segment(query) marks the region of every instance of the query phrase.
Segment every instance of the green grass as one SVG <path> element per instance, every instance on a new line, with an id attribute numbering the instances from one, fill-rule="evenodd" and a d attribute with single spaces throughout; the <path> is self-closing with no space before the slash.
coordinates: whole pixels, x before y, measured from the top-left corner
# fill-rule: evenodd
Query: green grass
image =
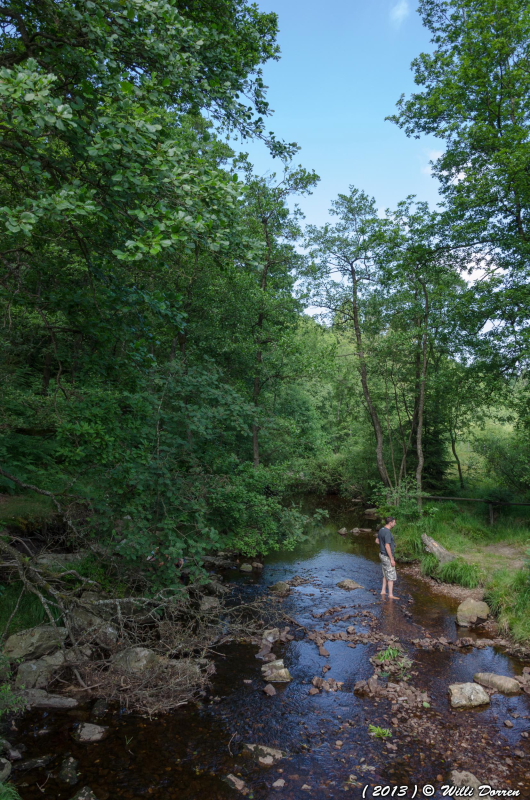
<path id="1" fill-rule="evenodd" d="M 497 571 L 488 584 L 485 598 L 496 615 L 503 629 L 510 630 L 516 640 L 524 642 L 530 641 L 530 568 L 526 568 L 513 572 L 506 569 Z"/>
<path id="2" fill-rule="evenodd" d="M 0 494 L 0 529 L 4 527 L 14 528 L 21 532 L 32 529 L 53 518 L 56 512 L 55 508 L 50 498 L 32 493 L 21 495 L 14 495 Z"/>
<path id="3" fill-rule="evenodd" d="M 369 725 L 369 733 L 376 738 L 384 739 L 392 737 L 392 733 L 389 729 L 383 728 L 379 726 Z"/>
<path id="4" fill-rule="evenodd" d="M 22 800 L 18 792 L 15 787 L 11 784 L 0 784 L 0 800 Z"/>
<path id="5" fill-rule="evenodd" d="M 385 650 L 381 651 L 377 654 L 376 658 L 380 663 L 384 663 L 395 659 L 400 657 L 404 655 L 402 649 L 390 646 Z"/>
<path id="6" fill-rule="evenodd" d="M 49 622 L 48 616 L 39 599 L 35 595 L 25 592 L 19 604 L 18 610 L 7 631 L 8 635 Z M 0 583 L 0 636 L 4 632 L 5 628 L 12 613 L 17 604 L 22 588 L 21 583 L 17 581 L 10 584 Z M 55 616 L 58 620 L 59 615 Z"/>

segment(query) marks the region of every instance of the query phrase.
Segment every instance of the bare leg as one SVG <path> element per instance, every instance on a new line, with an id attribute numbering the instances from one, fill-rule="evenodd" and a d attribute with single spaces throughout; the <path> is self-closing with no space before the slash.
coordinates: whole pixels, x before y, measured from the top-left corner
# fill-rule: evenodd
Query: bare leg
<path id="1" fill-rule="evenodd" d="M 387 581 L 385 576 L 383 576 L 383 582 L 382 586 L 381 595 L 385 595 L 387 586 Z"/>
<path id="2" fill-rule="evenodd" d="M 389 598 L 392 599 L 399 599 L 399 597 L 395 596 L 393 593 L 393 591 L 394 581 L 388 581 L 389 594 Z"/>

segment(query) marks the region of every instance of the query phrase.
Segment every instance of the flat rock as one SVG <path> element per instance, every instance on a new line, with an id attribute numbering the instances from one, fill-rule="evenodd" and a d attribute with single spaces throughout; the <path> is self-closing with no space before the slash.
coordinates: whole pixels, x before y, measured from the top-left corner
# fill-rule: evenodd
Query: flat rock
<path id="1" fill-rule="evenodd" d="M 486 602 L 474 600 L 473 598 L 467 598 L 457 607 L 457 624 L 462 627 L 467 627 L 484 622 L 490 616 L 490 610 Z"/>
<path id="2" fill-rule="evenodd" d="M 345 579 L 337 584 L 338 587 L 345 590 L 351 591 L 352 590 L 365 588 L 355 581 L 351 579 Z"/>
<path id="3" fill-rule="evenodd" d="M 269 683 L 280 682 L 291 682 L 292 677 L 289 671 L 284 664 L 283 659 L 278 659 L 263 665 L 261 669 L 263 676 Z"/>
<path id="4" fill-rule="evenodd" d="M 112 659 L 112 663 L 119 668 L 132 673 L 138 674 L 154 668 L 160 663 L 160 657 L 153 651 L 147 648 L 139 647 L 131 647 L 114 655 Z"/>
<path id="5" fill-rule="evenodd" d="M 455 787 L 469 787 L 478 790 L 482 783 L 478 778 L 468 771 L 461 771 L 453 770 L 450 774 L 450 779 Z"/>
<path id="6" fill-rule="evenodd" d="M 29 708 L 52 708 L 63 709 L 74 708 L 78 706 L 78 701 L 74 698 L 59 695 L 49 694 L 44 689 L 28 689 L 21 694 L 23 698 Z"/>
<path id="7" fill-rule="evenodd" d="M 474 681 L 483 686 L 508 695 L 512 695 L 520 693 L 521 687 L 518 681 L 508 676 L 499 675 L 495 673 L 478 673 L 474 675 Z"/>
<path id="8" fill-rule="evenodd" d="M 52 652 L 62 645 L 67 636 L 67 629 L 63 627 L 57 627 L 50 625 L 43 625 L 14 634 L 8 638 L 4 646 L 4 655 L 11 659 L 21 659 L 38 658 Z"/>
<path id="9" fill-rule="evenodd" d="M 267 642 L 271 644 L 274 643 L 280 639 L 280 631 L 278 627 L 273 629 L 269 629 L 264 631 L 262 635 L 262 641 Z"/>
<path id="10" fill-rule="evenodd" d="M 73 735 L 74 739 L 80 743 L 88 743 L 97 742 L 103 739 L 107 735 L 108 729 L 105 727 L 100 726 L 93 723 L 81 723 Z"/>
<path id="11" fill-rule="evenodd" d="M 449 686 L 450 700 L 452 708 L 471 708 L 490 703 L 490 698 L 484 688 L 478 684 L 469 682 L 465 683 L 453 684 Z"/>

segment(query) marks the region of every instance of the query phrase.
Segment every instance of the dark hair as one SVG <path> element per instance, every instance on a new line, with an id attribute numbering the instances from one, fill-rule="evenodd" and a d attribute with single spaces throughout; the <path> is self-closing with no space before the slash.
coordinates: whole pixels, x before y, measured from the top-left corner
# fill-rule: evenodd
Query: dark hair
<path id="1" fill-rule="evenodd" d="M 385 519 L 385 523 L 387 524 L 393 521 L 396 521 L 395 517 L 391 516 L 390 516 Z"/>

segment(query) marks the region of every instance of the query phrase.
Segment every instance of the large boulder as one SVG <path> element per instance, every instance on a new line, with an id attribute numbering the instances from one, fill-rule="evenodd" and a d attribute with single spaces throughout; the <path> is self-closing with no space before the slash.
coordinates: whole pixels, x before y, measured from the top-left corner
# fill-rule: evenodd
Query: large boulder
<path id="1" fill-rule="evenodd" d="M 39 660 L 33 661 L 28 661 L 21 664 L 18 669 L 15 684 L 17 688 L 22 689 L 45 688 L 51 680 L 56 670 L 64 664 L 65 660 L 65 656 L 62 651 L 58 651 L 57 653 L 45 656 Z"/>
<path id="2" fill-rule="evenodd" d="M 490 703 L 490 697 L 483 687 L 476 683 L 468 682 L 470 683 L 451 684 L 449 688 L 451 706 L 454 708 L 471 708 Z"/>
<path id="3" fill-rule="evenodd" d="M 78 768 L 79 762 L 71 756 L 67 756 L 63 761 L 57 778 L 62 782 L 72 786 L 79 782 Z"/>
<path id="4" fill-rule="evenodd" d="M 154 668 L 160 664 L 160 657 L 153 651 L 147 648 L 139 647 L 131 647 L 114 655 L 111 662 L 117 667 L 127 672 L 138 674 Z"/>
<path id="5" fill-rule="evenodd" d="M 291 588 L 289 584 L 283 581 L 280 581 L 270 587 L 270 591 L 277 595 L 284 596 L 289 595 Z"/>
<path id="6" fill-rule="evenodd" d="M 10 761 L 5 758 L 0 757 L 0 784 L 4 783 L 9 777 L 11 773 L 12 767 Z"/>
<path id="7" fill-rule="evenodd" d="M 478 673 L 474 675 L 474 681 L 485 687 L 502 693 L 508 695 L 514 695 L 520 693 L 521 689 L 521 686 L 517 680 L 508 676 L 499 675 L 495 673 Z"/>
<path id="8" fill-rule="evenodd" d="M 365 588 L 355 581 L 351 579 L 345 579 L 337 584 L 338 587 L 345 590 L 351 591 L 352 590 Z"/>
<path id="9" fill-rule="evenodd" d="M 118 631 L 112 624 L 85 608 L 81 607 L 77 607 L 70 611 L 70 623 L 74 631 L 83 639 L 96 642 L 107 648 L 115 644 L 118 638 Z"/>
<path id="10" fill-rule="evenodd" d="M 438 559 L 440 564 L 444 565 L 453 561 L 457 558 L 456 554 L 452 553 L 438 543 L 431 537 L 426 534 L 422 534 L 422 541 L 427 552 L 435 555 Z"/>
<path id="11" fill-rule="evenodd" d="M 63 627 L 56 627 L 52 625 L 44 625 L 25 630 L 10 636 L 7 640 L 4 646 L 4 655 L 11 659 L 20 659 L 24 660 L 32 658 L 38 658 L 52 652 L 62 645 L 67 636 L 67 629 Z"/>
<path id="12" fill-rule="evenodd" d="M 470 597 L 460 603 L 457 609 L 457 624 L 462 627 L 469 627 L 474 625 L 478 625 L 486 621 L 490 614 L 490 610 L 488 606 L 485 602 L 476 600 Z"/>

